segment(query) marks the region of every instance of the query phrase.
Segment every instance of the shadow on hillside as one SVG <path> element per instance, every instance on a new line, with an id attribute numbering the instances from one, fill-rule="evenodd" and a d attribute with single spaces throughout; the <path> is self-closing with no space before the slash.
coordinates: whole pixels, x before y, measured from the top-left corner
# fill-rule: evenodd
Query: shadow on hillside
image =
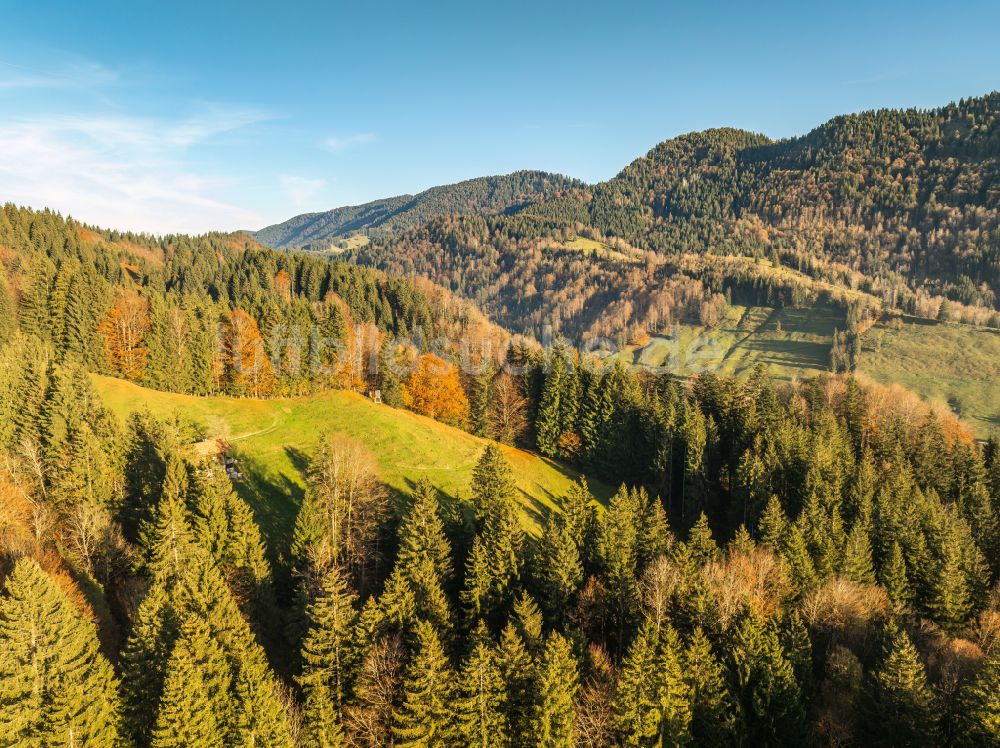
<path id="1" fill-rule="evenodd" d="M 785 340 L 769 340 L 751 339 L 743 344 L 747 350 L 759 352 L 764 355 L 759 356 L 760 362 L 782 366 L 790 366 L 825 369 L 829 367 L 830 346 L 827 344 L 803 341 Z"/>
<path id="2" fill-rule="evenodd" d="M 290 542 L 296 517 L 304 495 L 304 489 L 287 476 L 267 468 L 255 459 L 240 454 L 238 464 L 241 477 L 233 481 L 233 487 L 252 509 L 256 520 L 262 531 L 272 561 L 277 560 L 280 553 L 287 549 Z M 297 469 L 302 470 L 299 460 L 301 455 L 289 455 Z"/>

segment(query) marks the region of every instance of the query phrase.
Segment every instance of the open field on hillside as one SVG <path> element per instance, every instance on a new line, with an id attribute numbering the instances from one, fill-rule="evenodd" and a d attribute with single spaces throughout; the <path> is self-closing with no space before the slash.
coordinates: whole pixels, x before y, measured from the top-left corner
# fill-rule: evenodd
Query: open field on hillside
<path id="1" fill-rule="evenodd" d="M 983 438 L 1000 430 L 1000 332 L 963 325 L 926 322 L 878 323 L 862 337 L 863 347 L 859 369 L 881 383 L 896 382 L 912 390 L 927 400 L 945 405 L 962 418 Z"/>
<path id="2" fill-rule="evenodd" d="M 339 432 L 364 443 L 376 458 L 382 480 L 393 489 L 407 492 L 419 478 L 425 477 L 450 497 L 467 497 L 473 468 L 486 443 L 483 439 L 411 412 L 378 405 L 354 392 L 336 391 L 298 398 L 259 400 L 218 397 L 196 397 L 150 390 L 116 378 L 93 376 L 94 385 L 108 407 L 124 420 L 132 412 L 145 409 L 162 418 L 178 415 L 196 424 L 205 437 L 223 436 L 233 444 L 245 479 L 236 486 L 251 504 L 266 534 L 273 540 L 288 538 L 303 494 L 303 472 L 322 433 Z M 577 476 L 576 472 L 524 450 L 503 447 L 516 476 L 524 507 L 524 522 L 529 531 L 538 531 L 538 520 L 553 507 Z M 595 483 L 591 488 L 603 499 L 607 497 L 607 489 Z"/>
<path id="3" fill-rule="evenodd" d="M 661 367 L 681 375 L 691 375 L 709 371 L 730 375 L 742 374 L 760 363 L 771 377 L 782 380 L 812 376 L 828 370 L 833 331 L 847 327 L 842 312 L 829 307 L 775 309 L 764 307 L 733 306 L 728 309 L 720 322 L 712 327 L 693 325 L 676 325 L 671 336 L 657 336 L 640 348 L 630 348 L 620 355 L 627 363 L 652 368 Z"/>

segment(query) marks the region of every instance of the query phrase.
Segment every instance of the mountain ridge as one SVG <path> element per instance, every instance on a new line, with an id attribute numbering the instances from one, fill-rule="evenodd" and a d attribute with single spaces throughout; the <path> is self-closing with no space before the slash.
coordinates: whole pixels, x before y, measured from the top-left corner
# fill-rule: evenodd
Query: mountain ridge
<path id="1" fill-rule="evenodd" d="M 566 176 L 538 170 L 519 170 L 508 174 L 477 177 L 450 184 L 435 186 L 414 194 L 405 194 L 371 201 L 357 205 L 338 207 L 330 210 L 296 215 L 284 222 L 247 233 L 271 248 L 322 248 L 323 243 L 357 232 L 382 232 L 410 228 L 442 215 L 456 214 L 495 215 L 563 190 L 584 187 L 584 182 Z"/>

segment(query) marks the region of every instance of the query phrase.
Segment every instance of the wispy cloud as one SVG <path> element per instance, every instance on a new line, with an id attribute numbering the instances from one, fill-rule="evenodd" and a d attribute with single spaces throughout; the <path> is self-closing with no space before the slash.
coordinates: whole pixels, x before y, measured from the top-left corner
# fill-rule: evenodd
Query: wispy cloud
<path id="1" fill-rule="evenodd" d="M 302 208 L 327 187 L 326 180 L 319 178 L 310 178 L 292 175 L 280 175 L 279 180 L 281 185 L 296 208 Z"/>
<path id="2" fill-rule="evenodd" d="M 40 116 L 18 119 L 0 119 L 0 199 L 70 212 L 79 219 L 112 227 L 157 232 L 199 232 L 211 229 L 236 228 L 260 225 L 261 217 L 218 197 L 230 183 L 230 176 L 220 178 L 207 174 L 192 163 L 191 148 L 267 118 L 264 113 L 247 110 L 227 110 L 217 107 L 173 121 L 163 119 L 110 116 Z"/>
<path id="3" fill-rule="evenodd" d="M 335 152 L 342 151 L 357 146 L 374 142 L 377 139 L 375 133 L 368 132 L 345 136 L 331 136 L 324 141 L 325 149 Z"/>
<path id="4" fill-rule="evenodd" d="M 0 60 L 0 90 L 9 89 L 85 89 L 110 85 L 118 81 L 117 73 L 97 63 L 81 61 L 66 63 L 54 68 L 39 68 L 21 65 Z"/>

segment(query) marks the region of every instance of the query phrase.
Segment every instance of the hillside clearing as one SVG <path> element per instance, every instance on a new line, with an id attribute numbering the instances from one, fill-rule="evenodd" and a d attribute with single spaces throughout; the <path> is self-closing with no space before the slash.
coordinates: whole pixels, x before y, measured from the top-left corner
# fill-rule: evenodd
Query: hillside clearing
<path id="1" fill-rule="evenodd" d="M 120 379 L 94 375 L 94 385 L 108 408 L 124 420 L 132 412 L 146 410 L 163 419 L 177 415 L 194 423 L 205 437 L 224 437 L 234 446 L 244 480 L 236 483 L 241 493 L 250 502 L 266 534 L 273 540 L 288 539 L 303 495 L 305 469 L 322 433 L 338 432 L 364 443 L 376 458 L 382 480 L 393 490 L 408 493 L 419 478 L 426 477 L 439 489 L 452 498 L 468 497 L 472 470 L 487 442 L 460 430 L 405 410 L 376 404 L 355 392 L 333 391 L 305 397 L 259 400 L 224 397 L 199 397 L 154 391 Z M 552 509 L 578 476 L 578 472 L 525 450 L 502 447 L 512 466 L 524 507 L 523 520 L 529 532 L 538 532 L 540 519 Z M 590 488 L 602 499 L 607 498 L 608 489 L 595 483 Z"/>

